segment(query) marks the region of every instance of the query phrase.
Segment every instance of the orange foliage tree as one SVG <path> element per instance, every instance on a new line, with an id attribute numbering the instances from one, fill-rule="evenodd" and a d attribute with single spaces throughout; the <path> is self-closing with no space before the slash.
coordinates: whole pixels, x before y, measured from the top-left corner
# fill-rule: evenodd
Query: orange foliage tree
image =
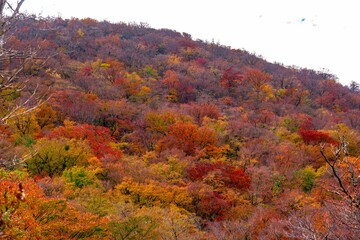
<path id="1" fill-rule="evenodd" d="M 200 150 L 208 146 L 216 143 L 216 135 L 215 131 L 206 127 L 200 127 L 200 129 L 197 125 L 187 122 L 185 123 L 181 122 L 177 122 L 170 127 L 168 135 L 164 139 L 159 142 L 158 146 L 158 150 L 165 149 L 177 148 L 182 150 L 188 155 L 192 155 L 197 151 L 195 150 Z"/>
<path id="2" fill-rule="evenodd" d="M 0 237 L 4 237 L 8 239 L 76 239 L 83 238 L 87 239 L 96 238 L 106 238 L 107 232 L 106 226 L 107 219 L 98 217 L 88 213 L 84 213 L 77 210 L 71 206 L 63 199 L 56 198 L 52 199 L 47 199 L 40 188 L 36 184 L 33 180 L 29 178 L 22 173 L 18 174 L 14 173 L 2 173 L 0 179 L 0 191 L 3 193 L 0 198 L 0 211 L 1 215 L 0 224 Z"/>

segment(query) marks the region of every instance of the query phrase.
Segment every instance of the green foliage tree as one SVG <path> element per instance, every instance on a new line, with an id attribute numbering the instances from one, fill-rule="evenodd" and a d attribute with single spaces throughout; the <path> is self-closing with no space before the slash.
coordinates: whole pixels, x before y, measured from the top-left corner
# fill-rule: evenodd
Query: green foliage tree
<path id="1" fill-rule="evenodd" d="M 97 181 L 96 173 L 99 171 L 95 169 L 96 170 L 87 169 L 83 166 L 75 166 L 69 169 L 68 169 L 63 172 L 63 177 L 67 180 L 65 181 L 74 185 L 74 186 L 78 188 L 82 188 L 86 186 L 93 185 L 97 184 L 98 180 Z"/>
<path id="2" fill-rule="evenodd" d="M 317 170 L 310 166 L 308 166 L 303 169 L 297 172 L 298 176 L 301 181 L 301 186 L 302 190 L 306 193 L 310 192 L 316 185 L 316 179 L 321 176 L 322 172 L 321 169 Z"/>
<path id="3" fill-rule="evenodd" d="M 74 166 L 79 165 L 86 165 L 88 159 L 92 158 L 92 152 L 90 148 L 85 141 L 70 139 L 59 138 L 61 139 L 54 139 L 50 140 L 46 139 L 40 139 L 37 143 L 34 148 L 38 150 L 35 155 L 26 162 L 27 168 L 31 174 L 35 175 L 48 176 L 52 177 L 57 175 L 61 175 L 63 171 Z"/>

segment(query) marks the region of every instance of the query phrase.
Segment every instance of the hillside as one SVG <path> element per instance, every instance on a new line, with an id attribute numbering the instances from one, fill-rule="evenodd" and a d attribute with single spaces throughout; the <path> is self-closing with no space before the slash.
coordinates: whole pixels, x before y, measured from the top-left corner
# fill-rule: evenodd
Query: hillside
<path id="1" fill-rule="evenodd" d="M 91 19 L 74 19 L 21 17 L 7 35 L 4 49 L 12 49 L 12 57 L 0 59 L 0 162 L 1 216 L 0 233 L 16 239 L 323 239 L 356 239 L 360 232 L 360 192 L 358 188 L 360 145 L 360 96 L 358 85 L 343 86 L 330 74 L 271 63 L 244 50 L 237 50 L 217 44 L 192 39 L 190 35 L 166 29 L 155 30 L 144 24 L 133 24 L 101 22 Z M 4 79 L 13 75 L 8 88 Z M 27 195 L 25 200 L 17 196 L 23 192 Z"/>

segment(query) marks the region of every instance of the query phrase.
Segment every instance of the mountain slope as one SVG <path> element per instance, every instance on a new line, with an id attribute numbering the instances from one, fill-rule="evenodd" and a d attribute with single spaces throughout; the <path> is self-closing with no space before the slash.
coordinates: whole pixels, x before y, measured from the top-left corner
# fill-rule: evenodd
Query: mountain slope
<path id="1" fill-rule="evenodd" d="M 35 19 L 27 17 L 17 23 L 5 46 L 20 51 L 31 48 L 37 50 L 37 57 L 24 63 L 21 79 L 28 83 L 21 93 L 5 100 L 16 103 L 34 89 L 49 96 L 49 100 L 34 111 L 15 118 L 0 127 L 1 141 L 1 187 L 9 196 L 13 194 L 5 184 L 15 189 L 20 179 L 29 196 L 22 208 L 16 206 L 9 224 L 2 224 L 0 230 L 12 236 L 24 236 L 33 234 L 33 238 L 47 239 L 50 230 L 54 229 L 57 237 L 119 239 L 129 236 L 133 239 L 260 239 L 291 239 L 342 235 L 349 239 L 357 237 L 358 222 L 351 220 L 343 225 L 340 218 L 358 217 L 359 207 L 346 201 L 348 197 L 356 199 L 358 190 L 348 175 L 357 176 L 360 136 L 359 106 L 360 98 L 355 85 L 351 88 L 341 86 L 330 74 L 269 63 L 253 54 L 212 43 L 192 39 L 190 35 L 165 29 L 156 30 L 144 25 L 102 22 L 91 19 Z M 331 148 L 339 148 L 339 153 L 326 163 L 326 157 L 331 155 Z M 343 189 L 333 177 L 335 173 L 340 173 Z M 90 221 L 88 227 L 79 221 L 84 218 Z M 43 214 L 56 214 L 44 221 Z M 67 210 L 56 212 L 57 206 Z M 4 204 L 10 203 L 4 198 Z"/>

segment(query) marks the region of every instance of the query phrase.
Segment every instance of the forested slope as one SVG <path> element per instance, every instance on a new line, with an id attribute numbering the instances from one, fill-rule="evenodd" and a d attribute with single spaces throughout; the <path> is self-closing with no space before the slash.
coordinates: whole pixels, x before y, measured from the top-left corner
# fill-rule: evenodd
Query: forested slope
<path id="1" fill-rule="evenodd" d="M 20 89 L 1 87 L 0 164 L 1 214 L 0 233 L 16 239 L 278 239 L 356 239 L 360 232 L 360 192 L 358 187 L 360 144 L 360 98 L 358 85 L 354 83 L 349 87 L 342 86 L 331 74 L 266 62 L 259 56 L 213 43 L 195 40 L 188 34 L 165 29 L 155 30 L 144 24 L 133 24 L 101 22 L 91 19 L 70 19 L 21 17 L 9 35 L 4 47 L 17 52 L 22 57 L 0 60 L 2 75 L 21 68 L 15 81 L 23 83 Z M 11 117 L 5 119 L 7 108 L 21 106 Z M 24 103 L 28 100 L 38 106 L 30 112 Z M 18 197 L 22 192 L 26 193 L 26 198 Z M 29 51 L 36 54 L 24 57 Z"/>

